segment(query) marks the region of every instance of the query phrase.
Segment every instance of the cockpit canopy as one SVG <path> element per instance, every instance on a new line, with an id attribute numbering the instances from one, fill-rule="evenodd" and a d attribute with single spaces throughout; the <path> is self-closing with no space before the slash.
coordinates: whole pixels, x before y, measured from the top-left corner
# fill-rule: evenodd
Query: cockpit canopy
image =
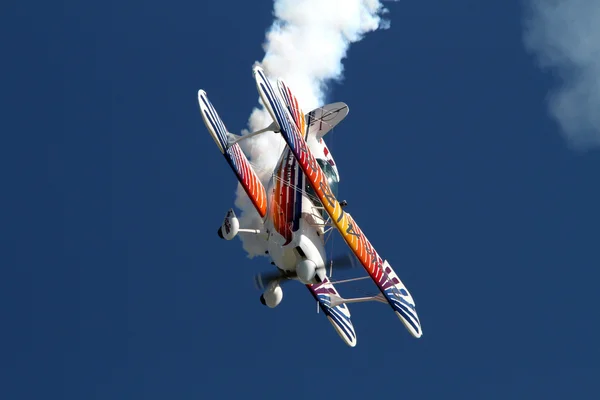
<path id="1" fill-rule="evenodd" d="M 333 194 L 337 199 L 339 179 L 333 167 L 326 161 L 321 159 L 317 159 L 317 161 L 324 173 L 327 178 L 328 182 Z"/>
<path id="2" fill-rule="evenodd" d="M 339 178 L 333 167 L 326 161 L 322 159 L 315 159 L 321 168 L 327 179 L 329 185 L 333 194 L 337 199 L 338 191 Z M 305 190 L 312 200 L 316 207 L 323 207 L 316 194 L 308 182 L 306 182 Z M 327 213 L 324 209 L 320 211 L 324 219 L 329 218 Z"/>

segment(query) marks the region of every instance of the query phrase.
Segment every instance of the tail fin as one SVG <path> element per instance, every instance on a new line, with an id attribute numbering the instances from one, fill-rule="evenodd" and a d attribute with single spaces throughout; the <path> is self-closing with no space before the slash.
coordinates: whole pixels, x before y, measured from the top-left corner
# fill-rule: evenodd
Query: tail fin
<path id="1" fill-rule="evenodd" d="M 306 123 L 308 127 L 308 138 L 315 137 L 317 143 L 311 146 L 311 150 L 316 157 L 324 160 L 333 167 L 339 182 L 339 172 L 331 152 L 324 140 L 323 137 L 342 121 L 349 114 L 349 108 L 344 102 L 335 102 L 315 109 L 309 112 L 306 116 Z"/>
<path id="2" fill-rule="evenodd" d="M 223 122 L 219 116 L 203 90 L 198 90 L 198 100 L 202 117 L 205 124 L 217 146 L 235 173 L 240 183 L 249 197 L 261 217 L 264 218 L 267 210 L 267 201 L 265 189 L 239 145 L 236 143 L 232 145 L 229 144 L 229 134 Z"/>

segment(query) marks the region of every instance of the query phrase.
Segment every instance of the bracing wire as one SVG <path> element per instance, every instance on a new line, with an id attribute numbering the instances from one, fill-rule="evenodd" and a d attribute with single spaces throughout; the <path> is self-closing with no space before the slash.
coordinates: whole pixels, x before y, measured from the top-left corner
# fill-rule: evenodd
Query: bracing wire
<path id="1" fill-rule="evenodd" d="M 266 167 L 258 165 L 258 163 L 249 160 L 252 167 L 258 175 L 268 175 L 276 182 L 280 182 L 288 187 L 290 187 L 304 196 L 311 200 L 312 203 L 317 205 L 321 204 L 320 198 L 310 193 L 303 187 L 299 187 L 288 182 L 286 182 L 275 173 L 274 172 L 274 167 Z M 335 229 L 330 228 L 325 230 L 324 239 L 325 244 L 329 246 L 329 253 L 328 258 L 330 261 L 333 257 L 334 245 L 334 234 Z M 334 143 L 334 133 L 336 129 L 332 128 L 328 133 L 327 138 L 329 139 L 327 145 L 331 153 L 333 153 Z M 349 283 L 369 279 L 369 276 L 364 276 L 362 277 L 347 279 L 331 282 L 335 284 Z M 284 142 L 280 140 L 278 147 L 280 158 L 283 151 L 286 146 Z M 356 292 L 360 292 L 366 295 L 369 295 L 368 291 L 352 286 Z M 329 218 L 323 220 L 323 227 L 329 224 L 331 219 Z"/>

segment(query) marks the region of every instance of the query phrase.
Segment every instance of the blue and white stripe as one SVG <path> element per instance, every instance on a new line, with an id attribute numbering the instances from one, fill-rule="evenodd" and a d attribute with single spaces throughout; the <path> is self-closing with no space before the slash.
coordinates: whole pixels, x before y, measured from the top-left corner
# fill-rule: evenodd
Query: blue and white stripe
<path id="1" fill-rule="evenodd" d="M 246 157 L 238 144 L 229 145 L 228 138 L 228 133 L 226 127 L 203 90 L 198 90 L 198 99 L 202 118 L 214 141 L 232 169 L 261 216 L 264 217 L 266 213 L 266 204 L 267 200 L 265 190 L 257 176 L 253 170 Z"/>
<path id="2" fill-rule="evenodd" d="M 322 309 L 332 316 L 336 321 L 347 333 L 349 337 L 354 338 L 356 337 L 351 321 L 348 308 L 346 304 L 331 307 L 330 296 L 323 294 L 318 295 L 318 296 Z"/>
<path id="3" fill-rule="evenodd" d="M 216 140 L 222 153 L 224 153 L 227 148 L 228 141 L 227 130 L 223 122 L 218 115 L 211 102 L 209 101 L 204 92 L 200 92 L 199 96 L 201 100 L 202 110 L 207 120 L 211 126 L 212 130 L 216 135 Z"/>
<path id="4" fill-rule="evenodd" d="M 295 135 L 291 134 L 294 132 L 295 123 L 292 125 L 288 115 L 278 96 L 273 89 L 271 85 L 260 68 L 256 68 L 255 71 L 259 76 L 261 80 L 257 83 L 260 85 L 261 91 L 267 98 L 269 107 L 272 111 L 277 122 L 287 143 L 294 152 L 298 146 L 295 140 Z"/>
<path id="5" fill-rule="evenodd" d="M 202 110 L 212 129 L 212 130 L 216 135 L 216 140 L 221 151 L 233 169 L 241 180 L 249 180 L 247 182 L 250 186 L 250 190 L 254 195 L 255 189 L 252 179 L 248 179 L 251 172 L 246 164 L 242 162 L 242 154 L 238 144 L 228 148 L 228 139 L 227 130 L 222 120 L 217 113 L 213 106 L 204 93 L 200 93 L 200 98 L 203 106 Z"/>
<path id="6" fill-rule="evenodd" d="M 414 309 L 414 305 L 411 304 L 404 299 L 401 295 L 396 287 L 390 287 L 384 291 L 384 294 L 391 306 L 393 310 L 399 314 L 403 319 L 407 323 L 412 327 L 419 337 L 421 334 L 421 327 L 419 319 Z"/>
<path id="7" fill-rule="evenodd" d="M 352 345 L 356 343 L 356 334 L 352 323 L 347 305 L 343 304 L 335 307 L 331 307 L 330 297 L 326 294 L 318 294 L 317 297 L 320 307 L 332 323 L 338 328 L 338 332 L 343 334 L 348 344 Z"/>

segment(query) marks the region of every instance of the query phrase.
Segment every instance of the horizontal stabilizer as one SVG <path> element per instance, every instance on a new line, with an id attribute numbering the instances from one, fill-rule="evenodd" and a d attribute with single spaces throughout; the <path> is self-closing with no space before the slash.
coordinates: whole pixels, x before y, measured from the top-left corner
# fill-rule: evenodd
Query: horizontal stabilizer
<path id="1" fill-rule="evenodd" d="M 309 134 L 314 134 L 319 139 L 324 136 L 344 119 L 349 114 L 349 108 L 344 102 L 336 102 L 314 109 L 306 115 L 306 122 L 308 126 L 308 130 Z"/>

